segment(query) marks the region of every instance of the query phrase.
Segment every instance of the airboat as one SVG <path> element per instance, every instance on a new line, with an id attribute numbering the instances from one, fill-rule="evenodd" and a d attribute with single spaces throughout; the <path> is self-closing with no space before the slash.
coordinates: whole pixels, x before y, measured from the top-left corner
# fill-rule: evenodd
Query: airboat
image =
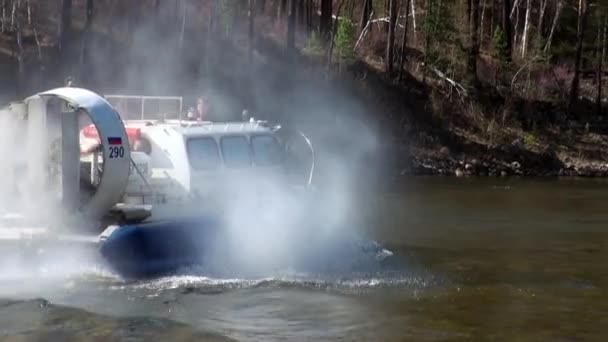
<path id="1" fill-rule="evenodd" d="M 328 263 L 319 256 L 336 257 L 337 245 L 327 242 L 343 239 L 315 233 L 310 227 L 323 222 L 312 222 L 310 208 L 314 207 L 315 148 L 304 133 L 252 118 L 233 122 L 192 121 L 184 118 L 182 97 L 109 95 L 102 96 L 84 88 L 66 87 L 42 92 L 9 105 L 0 112 L 0 120 L 7 129 L 3 138 L 2 158 L 10 161 L 1 165 L 5 176 L 0 204 L 0 243 L 14 245 L 29 249 L 56 246 L 86 245 L 98 254 L 101 261 L 113 271 L 126 278 L 153 277 L 172 273 L 205 263 L 212 253 L 220 258 L 230 258 L 230 249 L 246 248 L 248 243 L 267 241 L 270 246 L 278 231 L 254 230 L 253 221 L 264 216 L 263 211 L 280 211 L 285 201 L 296 200 L 298 211 L 309 227 L 300 229 L 306 233 L 291 241 L 305 245 L 305 236 L 323 239 L 322 243 L 303 248 L 321 263 Z M 359 239 L 356 245 L 378 262 L 390 257 L 392 253 L 373 240 Z M 240 226 L 230 234 L 254 234 L 240 240 L 241 246 L 227 243 L 227 225 Z M 249 213 L 236 212 L 245 206 Z M 279 193 L 279 200 L 271 198 Z"/>

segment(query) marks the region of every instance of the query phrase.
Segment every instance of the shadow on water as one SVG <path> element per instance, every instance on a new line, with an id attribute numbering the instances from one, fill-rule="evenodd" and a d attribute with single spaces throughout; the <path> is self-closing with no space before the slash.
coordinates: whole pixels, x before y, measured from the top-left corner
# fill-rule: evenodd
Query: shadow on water
<path id="1" fill-rule="evenodd" d="M 134 317 L 126 319 L 114 318 L 108 316 L 91 313 L 86 311 L 52 304 L 42 298 L 24 301 L 0 301 L 0 335 L 3 341 L 104 341 L 135 340 L 139 341 L 148 340 L 195 341 L 195 340 L 214 341 L 231 341 L 231 339 L 219 335 L 198 331 L 188 325 L 161 318 L 143 317 Z"/>

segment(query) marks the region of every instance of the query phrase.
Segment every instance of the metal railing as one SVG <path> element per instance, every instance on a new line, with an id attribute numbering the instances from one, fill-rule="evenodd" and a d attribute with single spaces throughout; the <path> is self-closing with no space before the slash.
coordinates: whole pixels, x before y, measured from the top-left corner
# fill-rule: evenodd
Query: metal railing
<path id="1" fill-rule="evenodd" d="M 146 110 L 151 107 L 146 107 L 146 102 L 154 101 L 158 101 L 158 110 L 155 114 L 158 116 L 153 119 L 158 120 L 163 113 L 161 110 L 161 101 L 174 101 L 178 103 L 176 117 L 177 119 L 182 120 L 183 112 L 183 97 L 179 96 L 155 96 L 133 95 L 107 94 L 103 96 L 115 109 L 122 116 L 124 115 L 123 111 L 127 105 L 126 103 L 130 100 L 136 100 L 140 102 L 139 106 L 139 113 L 138 118 L 141 120 L 151 119 L 146 117 Z"/>

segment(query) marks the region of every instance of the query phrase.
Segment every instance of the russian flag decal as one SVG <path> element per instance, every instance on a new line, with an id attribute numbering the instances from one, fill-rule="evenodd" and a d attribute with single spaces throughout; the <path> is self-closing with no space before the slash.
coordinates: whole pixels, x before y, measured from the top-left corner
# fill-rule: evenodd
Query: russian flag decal
<path id="1" fill-rule="evenodd" d="M 111 145 L 122 145 L 122 141 L 121 137 L 108 137 L 108 144 Z"/>

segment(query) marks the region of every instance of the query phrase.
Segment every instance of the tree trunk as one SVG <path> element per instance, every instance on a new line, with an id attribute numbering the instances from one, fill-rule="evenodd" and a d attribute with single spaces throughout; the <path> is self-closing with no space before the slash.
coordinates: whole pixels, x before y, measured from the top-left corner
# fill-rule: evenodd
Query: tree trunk
<path id="1" fill-rule="evenodd" d="M 288 22 L 287 33 L 287 47 L 291 54 L 295 48 L 295 41 L 296 19 L 296 14 L 297 6 L 296 0 L 289 0 Z"/>
<path id="2" fill-rule="evenodd" d="M 475 89 L 478 90 L 479 86 L 479 80 L 477 74 L 477 60 L 479 52 L 479 4 L 480 0 L 471 0 L 471 10 L 469 31 L 470 37 L 470 44 L 468 56 L 468 60 L 467 64 L 469 77 L 471 77 L 472 83 Z"/>
<path id="3" fill-rule="evenodd" d="M 1 20 L 2 20 L 1 27 L 1 32 L 3 33 L 7 31 L 7 27 L 6 24 L 8 20 L 7 14 L 8 12 L 8 8 L 10 7 L 8 3 L 8 0 L 2 0 L 2 9 Z"/>
<path id="4" fill-rule="evenodd" d="M 256 13 L 258 13 L 263 14 L 265 11 L 265 0 L 255 0 L 256 4 Z"/>
<path id="5" fill-rule="evenodd" d="M 333 51 L 335 44 L 335 36 L 337 31 L 338 19 L 332 23 L 330 29 L 329 42 L 328 54 L 327 69 L 327 76 L 329 77 L 332 64 Z M 336 17 L 339 17 L 341 12 L 342 7 L 346 0 L 341 0 L 339 3 L 336 13 Z"/>
<path id="6" fill-rule="evenodd" d="M 527 0 L 524 27 L 522 37 L 521 56 L 523 60 L 526 56 L 528 41 L 529 32 L 530 26 L 530 15 L 532 4 L 531 5 L 531 0 Z"/>
<path id="7" fill-rule="evenodd" d="M 362 3 L 362 8 L 360 21 L 359 25 L 361 31 L 364 29 L 369 19 L 370 14 L 373 6 L 372 0 L 363 0 Z"/>
<path id="8" fill-rule="evenodd" d="M 563 0 L 557 0 L 556 9 L 555 15 L 553 21 L 549 36 L 546 43 L 544 48 L 544 52 L 547 53 L 549 52 L 551 47 L 552 41 L 554 35 L 555 29 L 559 20 L 561 12 L 563 5 Z"/>
<path id="9" fill-rule="evenodd" d="M 502 0 L 502 29 L 505 35 L 506 41 L 506 50 L 507 58 L 510 59 L 512 55 L 512 43 L 513 39 L 510 15 L 511 11 L 510 0 Z"/>
<path id="10" fill-rule="evenodd" d="M 568 112 L 573 115 L 574 104 L 577 102 L 578 96 L 580 77 L 580 71 L 582 56 L 582 52 L 585 29 L 586 29 L 587 10 L 588 6 L 588 0 L 579 0 L 578 10 L 577 29 L 577 36 L 576 53 L 574 69 L 574 77 L 571 85 L 569 97 L 568 108 Z"/>
<path id="11" fill-rule="evenodd" d="M 278 17 L 280 21 L 284 16 L 287 11 L 287 1 L 289 0 L 280 0 L 279 5 Z"/>
<path id="12" fill-rule="evenodd" d="M 255 4 L 256 0 L 248 0 L 248 49 L 247 58 L 249 63 L 251 64 L 253 59 L 254 40 L 255 16 Z M 261 0 L 257 0 L 258 2 Z"/>
<path id="13" fill-rule="evenodd" d="M 409 22 L 408 18 L 410 3 L 411 0 L 405 0 L 405 7 L 404 5 L 405 12 L 404 17 L 405 15 L 404 24 L 404 30 L 402 40 L 402 52 L 400 61 L 399 66 L 399 83 L 401 83 L 403 79 L 404 66 L 407 55 L 406 53 L 407 45 L 408 22 Z"/>
<path id="14" fill-rule="evenodd" d="M 542 43 L 544 36 L 544 32 L 543 28 L 544 24 L 544 21 L 548 0 L 539 0 L 541 1 L 540 8 L 539 18 L 537 30 L 536 32 L 538 47 L 539 51 L 541 49 Z"/>
<path id="15" fill-rule="evenodd" d="M 313 0 L 302 0 L 305 2 L 306 22 L 306 27 L 308 32 L 312 32 L 313 30 L 313 15 L 314 11 L 313 6 Z"/>
<path id="16" fill-rule="evenodd" d="M 213 50 L 211 45 L 211 40 L 214 34 L 214 30 L 215 26 L 214 21 L 216 9 L 216 2 L 211 2 L 209 6 L 209 13 L 207 23 L 207 28 L 205 36 L 204 45 L 204 66 L 206 75 L 210 75 L 211 65 L 211 60 L 213 56 Z"/>
<path id="17" fill-rule="evenodd" d="M 424 57 L 423 74 L 422 82 L 425 83 L 428 65 L 428 58 L 430 53 L 431 41 L 431 34 L 427 31 L 425 35 L 424 53 Z M 425 19 L 427 28 L 430 28 L 431 17 L 432 13 L 431 12 L 432 6 L 431 0 L 426 0 L 426 9 L 427 11 L 425 15 Z"/>
<path id="18" fill-rule="evenodd" d="M 305 0 L 295 0 L 293 1 L 297 1 L 297 15 L 298 19 L 297 20 L 300 27 L 304 27 L 306 22 L 306 21 Z"/>
<path id="19" fill-rule="evenodd" d="M 485 34 L 485 29 L 484 31 L 485 24 L 486 4 L 486 0 L 481 0 L 481 11 L 479 29 L 479 35 L 480 45 L 483 45 L 483 42 Z"/>
<path id="20" fill-rule="evenodd" d="M 519 20 L 519 7 L 516 7 L 514 11 L 515 13 L 514 33 L 513 40 L 513 45 L 515 49 L 516 49 L 518 42 L 518 38 Z"/>
<path id="21" fill-rule="evenodd" d="M 20 6 L 20 2 L 17 2 L 16 13 L 17 11 L 16 26 L 16 34 L 17 56 L 18 67 L 17 70 L 17 95 L 20 99 L 24 96 L 25 90 L 25 73 L 24 58 L 23 54 L 24 51 L 22 39 L 22 32 L 21 17 L 19 13 L 21 9 Z M 12 5 L 15 6 L 15 4 Z"/>
<path id="22" fill-rule="evenodd" d="M 320 28 L 320 33 L 324 42 L 326 43 L 329 42 L 330 37 L 330 33 L 332 26 L 332 15 L 333 13 L 332 0 L 321 0 L 321 5 Z"/>
<path id="23" fill-rule="evenodd" d="M 382 22 L 385 31 L 387 35 L 387 37 L 390 29 L 390 1 L 392 0 L 384 0 L 384 9 L 385 17 L 388 18 L 389 18 L 389 22 Z"/>
<path id="24" fill-rule="evenodd" d="M 183 51 L 185 36 L 185 30 L 187 18 L 187 12 L 188 14 L 187 8 L 187 4 L 185 0 L 181 0 L 182 11 L 181 20 L 182 18 L 181 23 L 179 39 L 179 43 L 178 47 L 180 51 Z"/>
<path id="25" fill-rule="evenodd" d="M 389 26 L 387 43 L 385 61 L 387 74 L 392 78 L 394 71 L 394 55 L 395 37 L 397 17 L 398 7 L 397 0 L 389 0 Z"/>
<path id="26" fill-rule="evenodd" d="M 85 25 L 84 32 L 82 40 L 82 46 L 80 58 L 80 75 L 79 79 L 81 82 L 85 82 L 84 78 L 89 74 L 86 70 L 89 64 L 89 43 L 92 38 L 91 33 L 94 14 L 94 0 L 86 0 L 86 10 Z"/>
<path id="27" fill-rule="evenodd" d="M 470 31 L 471 17 L 472 0 L 465 0 L 465 6 L 466 22 L 467 24 L 465 25 L 467 32 L 470 38 Z"/>
<path id="28" fill-rule="evenodd" d="M 495 28 L 495 5 L 494 0 L 491 0 L 490 14 L 489 17 L 490 23 L 488 27 L 488 29 L 486 33 L 490 38 L 490 41 L 493 37 L 493 35 Z"/>
<path id="29" fill-rule="evenodd" d="M 72 24 L 71 26 L 72 6 L 72 0 L 62 0 L 61 15 L 59 26 L 59 50 L 65 50 L 71 37 L 71 32 Z"/>
<path id="30" fill-rule="evenodd" d="M 34 35 L 34 40 L 35 40 L 38 54 L 38 58 L 40 65 L 42 71 L 42 67 L 43 69 L 42 52 L 40 42 L 36 27 L 33 22 L 35 22 L 32 17 L 31 2 L 30 0 L 25 0 L 25 9 L 27 16 L 26 20 L 26 24 L 29 26 L 32 31 Z M 19 6 L 21 7 L 21 3 Z"/>
<path id="31" fill-rule="evenodd" d="M 411 45 L 415 46 L 417 41 L 416 35 L 417 35 L 416 15 L 415 4 L 415 2 L 417 1 L 413 0 L 409 3 L 411 3 L 412 19 L 413 33 L 413 44 Z"/>
<path id="32" fill-rule="evenodd" d="M 605 15 L 602 25 L 598 30 L 598 51 L 597 76 L 597 87 L 598 85 L 596 102 L 597 110 L 597 115 L 602 117 L 602 104 L 603 82 L 603 64 L 606 52 L 607 24 L 608 20 L 608 16 Z"/>

